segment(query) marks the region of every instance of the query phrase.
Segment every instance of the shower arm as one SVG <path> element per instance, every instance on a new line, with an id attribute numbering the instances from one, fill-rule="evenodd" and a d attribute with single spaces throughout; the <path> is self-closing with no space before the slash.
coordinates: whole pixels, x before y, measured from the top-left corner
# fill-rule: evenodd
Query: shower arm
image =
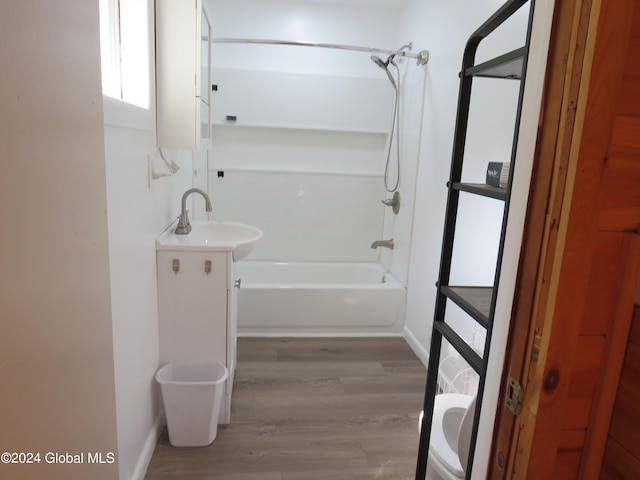
<path id="1" fill-rule="evenodd" d="M 366 47 L 347 45 L 327 43 L 304 41 L 275 40 L 263 39 L 233 38 L 211 38 L 212 43 L 235 43 L 279 45 L 300 46 L 338 49 L 368 52 L 374 54 L 382 53 L 396 56 L 416 59 L 417 65 L 427 65 L 429 54 L 427 50 L 423 50 L 417 53 L 406 51 L 407 47 L 410 50 L 412 46 L 411 42 L 398 50 L 389 50 Z"/>

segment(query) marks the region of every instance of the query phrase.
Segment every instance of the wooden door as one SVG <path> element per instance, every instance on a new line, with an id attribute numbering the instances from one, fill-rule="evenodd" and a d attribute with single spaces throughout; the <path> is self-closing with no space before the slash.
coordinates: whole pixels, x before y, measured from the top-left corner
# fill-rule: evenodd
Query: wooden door
<path id="1" fill-rule="evenodd" d="M 640 0 L 593 1 L 567 0 L 556 1 L 548 74 L 519 273 L 505 373 L 521 381 L 526 392 L 521 416 L 515 417 L 500 405 L 492 452 L 491 478 L 598 478 L 602 456 L 609 422 L 603 427 L 601 400 L 610 389 L 604 372 L 619 349 L 611 348 L 611 328 L 619 288 L 617 283 L 624 268 L 625 232 L 634 232 L 640 223 L 640 30 Z"/>
<path id="2" fill-rule="evenodd" d="M 637 407 L 640 396 L 640 309 L 636 305 L 640 300 L 640 234 L 623 234 L 622 261 L 618 280 L 615 284 L 618 294 L 614 312 L 605 336 L 606 341 L 603 364 L 597 390 L 594 396 L 579 473 L 581 479 L 633 479 L 640 478 L 640 422 L 637 415 Z"/>
<path id="3" fill-rule="evenodd" d="M 616 395 L 616 399 L 606 443 L 600 474 L 601 480 L 632 480 L 640 478 L 640 417 L 637 412 L 640 404 L 640 306 L 636 305 L 634 309 L 624 362 Z"/>

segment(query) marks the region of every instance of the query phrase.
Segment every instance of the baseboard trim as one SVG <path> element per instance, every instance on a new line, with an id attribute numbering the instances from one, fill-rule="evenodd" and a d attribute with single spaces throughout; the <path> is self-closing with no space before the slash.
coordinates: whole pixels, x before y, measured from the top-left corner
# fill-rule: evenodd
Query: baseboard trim
<path id="1" fill-rule="evenodd" d="M 415 336 L 407 327 L 406 324 L 403 328 L 403 336 L 411 348 L 418 357 L 427 368 L 429 359 L 429 352 L 421 344 Z"/>
<path id="2" fill-rule="evenodd" d="M 150 430 L 135 468 L 131 476 L 131 480 L 144 480 L 145 475 L 152 457 L 164 424 L 162 412 L 159 412 Z"/>
<path id="3" fill-rule="evenodd" d="M 238 331 L 238 337 L 253 337 L 276 338 L 280 337 L 311 338 L 335 338 L 346 337 L 350 338 L 367 337 L 402 337 L 403 333 L 395 330 L 393 331 L 373 332 L 367 331 L 346 331 L 339 332 L 334 330 L 316 331 L 303 331 L 292 329 L 244 329 Z"/>

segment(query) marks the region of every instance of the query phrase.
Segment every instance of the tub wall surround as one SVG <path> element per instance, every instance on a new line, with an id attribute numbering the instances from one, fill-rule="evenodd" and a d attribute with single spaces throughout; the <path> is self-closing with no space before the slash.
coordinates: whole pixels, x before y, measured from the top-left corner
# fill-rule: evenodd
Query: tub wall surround
<path id="1" fill-rule="evenodd" d="M 358 76 L 346 76 L 340 72 L 330 74 L 320 69 L 313 73 L 282 72 L 249 68 L 235 69 L 216 66 L 220 60 L 214 59 L 213 77 L 218 89 L 214 94 L 215 107 L 212 111 L 212 123 L 217 126 L 255 126 L 269 128 L 282 128 L 387 134 L 389 113 L 393 92 L 385 77 L 366 75 L 372 73 L 366 69 Z M 274 57 L 277 46 L 269 45 L 256 45 L 252 48 L 262 49 L 262 56 Z M 229 48 L 229 44 L 217 44 L 217 49 Z M 283 59 L 274 58 L 274 63 L 280 64 Z M 366 53 L 360 54 L 367 58 Z"/>
<path id="2" fill-rule="evenodd" d="M 311 80 L 300 83 L 293 82 L 284 92 L 276 81 L 254 85 L 258 95 L 280 105 L 280 113 L 269 116 L 274 108 L 262 108 L 238 93 L 226 103 L 237 104 L 237 110 L 222 103 L 216 107 L 233 112 L 244 109 L 235 123 L 215 125 L 207 172 L 198 171 L 197 176 L 207 176 L 209 193 L 216 207 L 208 219 L 233 219 L 258 226 L 265 232 L 265 237 L 251 258 L 263 260 L 304 261 L 372 261 L 378 259 L 379 253 L 369 248 L 371 242 L 380 237 L 386 209 L 381 202 L 385 195 L 382 177 L 384 167 L 386 108 L 370 108 L 365 112 L 357 112 L 357 104 L 376 104 L 381 93 L 380 104 L 389 108 L 388 86 L 380 79 L 352 78 L 340 81 L 335 77 L 307 75 Z M 349 91 L 360 84 L 362 100 L 354 102 L 348 115 L 340 110 Z M 292 90 L 298 85 L 312 84 L 326 94 L 314 96 Z M 288 92 L 302 97 L 290 109 Z M 250 71 L 248 76 L 260 78 L 264 73 Z M 328 77 L 330 85 L 321 85 Z M 339 85 L 331 87 L 331 78 Z M 294 74 L 281 74 L 285 79 Z M 336 118 L 330 118 L 332 109 Z"/>
<path id="3" fill-rule="evenodd" d="M 382 192 L 380 176 L 370 175 L 342 175 L 333 173 L 226 171 L 224 177 L 220 179 L 213 171 L 209 176 L 213 194 L 214 218 L 233 219 L 259 227 L 265 234 L 248 258 L 255 260 L 291 261 L 376 261 L 379 253 L 369 248 L 372 241 L 379 237 L 385 208 L 380 202 Z M 250 191 L 250 205 L 246 202 Z"/>
<path id="4" fill-rule="evenodd" d="M 314 17 L 296 34 L 331 41 L 334 34 L 342 37 L 335 42 L 368 45 L 403 45 L 409 38 L 415 46 L 431 47 L 434 62 L 420 68 L 412 62 L 401 62 L 401 148 L 400 191 L 403 203 L 398 216 L 380 202 L 389 195 L 382 186 L 393 92 L 386 79 L 365 53 L 284 46 L 214 44 L 214 81 L 220 79 L 219 103 L 214 102 L 214 129 L 212 146 L 208 161 L 199 163 L 198 182 L 205 178 L 215 206 L 213 220 L 234 219 L 259 226 L 265 233 L 265 239 L 250 258 L 254 260 L 288 261 L 378 261 L 405 284 L 411 283 L 405 335 L 420 346 L 422 357 L 429 343 L 428 332 L 433 310 L 443 219 L 457 92 L 457 75 L 466 36 L 498 6 L 498 1 L 471 8 L 469 18 L 454 29 L 443 29 L 439 18 L 454 18 L 459 9 L 470 7 L 462 0 L 446 7 L 410 1 L 402 10 L 368 9 L 365 25 L 364 17 L 353 17 L 357 9 L 297 4 L 295 18 Z M 223 22 L 217 33 L 220 37 L 253 38 L 278 38 L 293 24 L 291 2 L 267 4 L 244 0 L 230 5 L 213 3 Z M 344 95 L 322 90 L 321 107 L 305 99 L 292 79 L 306 77 L 316 90 L 325 84 L 341 86 L 358 79 L 371 87 L 370 102 L 382 107 L 378 114 L 383 123 L 372 124 L 366 109 L 344 109 Z M 455 272 L 463 281 L 475 282 L 492 262 L 498 242 L 478 233 L 491 230 L 475 223 L 475 230 L 466 237 L 487 254 L 464 257 Z M 223 88 L 224 83 L 247 84 L 263 78 L 262 93 L 244 104 Z M 479 153 L 474 174 L 483 175 L 487 159 L 501 158 L 506 152 L 488 150 L 481 137 L 468 140 Z M 487 106 L 493 123 L 510 135 L 513 105 Z M 394 250 L 368 248 L 373 240 L 394 238 Z M 461 215 L 480 219 L 475 208 L 492 210 L 493 205 L 470 205 Z M 522 25 L 508 25 L 503 38 L 514 37 Z M 481 55 L 489 56 L 502 45 L 492 44 Z M 253 8 L 257 16 L 248 18 L 241 13 Z M 325 24 L 323 20 L 332 9 L 334 21 Z M 430 29 L 425 30 L 423 20 L 428 14 Z M 332 122 L 330 112 L 335 111 L 340 119 Z M 255 202 L 248 208 L 246 191 Z M 501 213 L 498 208 L 493 218 L 499 223 Z M 490 90 L 496 86 L 486 82 L 481 87 Z M 385 25 L 374 32 L 369 25 Z M 275 103 L 282 108 L 263 108 Z M 351 25 L 343 31 L 337 25 Z M 288 105 L 289 97 L 298 99 Z"/>
<path id="5" fill-rule="evenodd" d="M 387 198 L 383 179 L 393 103 L 393 89 L 385 75 L 364 52 L 290 46 L 215 43 L 214 48 L 214 83 L 221 83 L 214 97 L 214 123 L 212 147 L 208 164 L 208 192 L 220 207 L 210 218 L 217 220 L 232 218 L 259 226 L 266 234 L 251 260 L 346 262 L 375 261 L 390 267 L 397 278 L 406 284 L 417 149 L 415 145 L 407 150 L 415 159 L 407 165 L 401 188 L 406 207 L 396 220 L 391 210 L 380 203 Z M 396 48 L 399 10 L 294 2 L 214 2 L 214 11 L 223 19 L 215 35 L 222 38 L 320 38 L 323 42 Z M 392 237 L 398 246 L 394 252 L 370 248 L 372 241 Z M 424 80 L 424 69 L 411 61 L 398 60 L 403 76 L 415 69 Z M 239 85 L 252 85 L 250 97 L 234 92 Z M 240 200 L 241 192 L 251 192 L 256 201 L 247 209 L 247 198 Z M 412 100 L 420 113 L 421 99 Z M 416 119 L 414 108 L 408 110 L 411 119 Z M 251 16 L 244 15 L 248 8 L 253 12 Z"/>

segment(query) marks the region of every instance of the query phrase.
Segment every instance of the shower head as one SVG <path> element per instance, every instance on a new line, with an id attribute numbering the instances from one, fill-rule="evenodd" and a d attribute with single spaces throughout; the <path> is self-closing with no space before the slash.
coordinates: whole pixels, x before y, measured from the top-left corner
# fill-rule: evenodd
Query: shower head
<path id="1" fill-rule="evenodd" d="M 376 55 L 372 55 L 371 58 L 372 61 L 381 68 L 386 70 L 388 63 L 385 63 L 380 57 Z"/>
<path id="2" fill-rule="evenodd" d="M 380 57 L 376 55 L 372 55 L 371 58 L 373 62 L 385 71 L 394 89 L 397 90 L 397 86 L 396 82 L 388 68 L 389 63 L 395 65 L 394 60 L 395 54 L 393 54 L 388 57 L 386 61 L 383 61 Z"/>

